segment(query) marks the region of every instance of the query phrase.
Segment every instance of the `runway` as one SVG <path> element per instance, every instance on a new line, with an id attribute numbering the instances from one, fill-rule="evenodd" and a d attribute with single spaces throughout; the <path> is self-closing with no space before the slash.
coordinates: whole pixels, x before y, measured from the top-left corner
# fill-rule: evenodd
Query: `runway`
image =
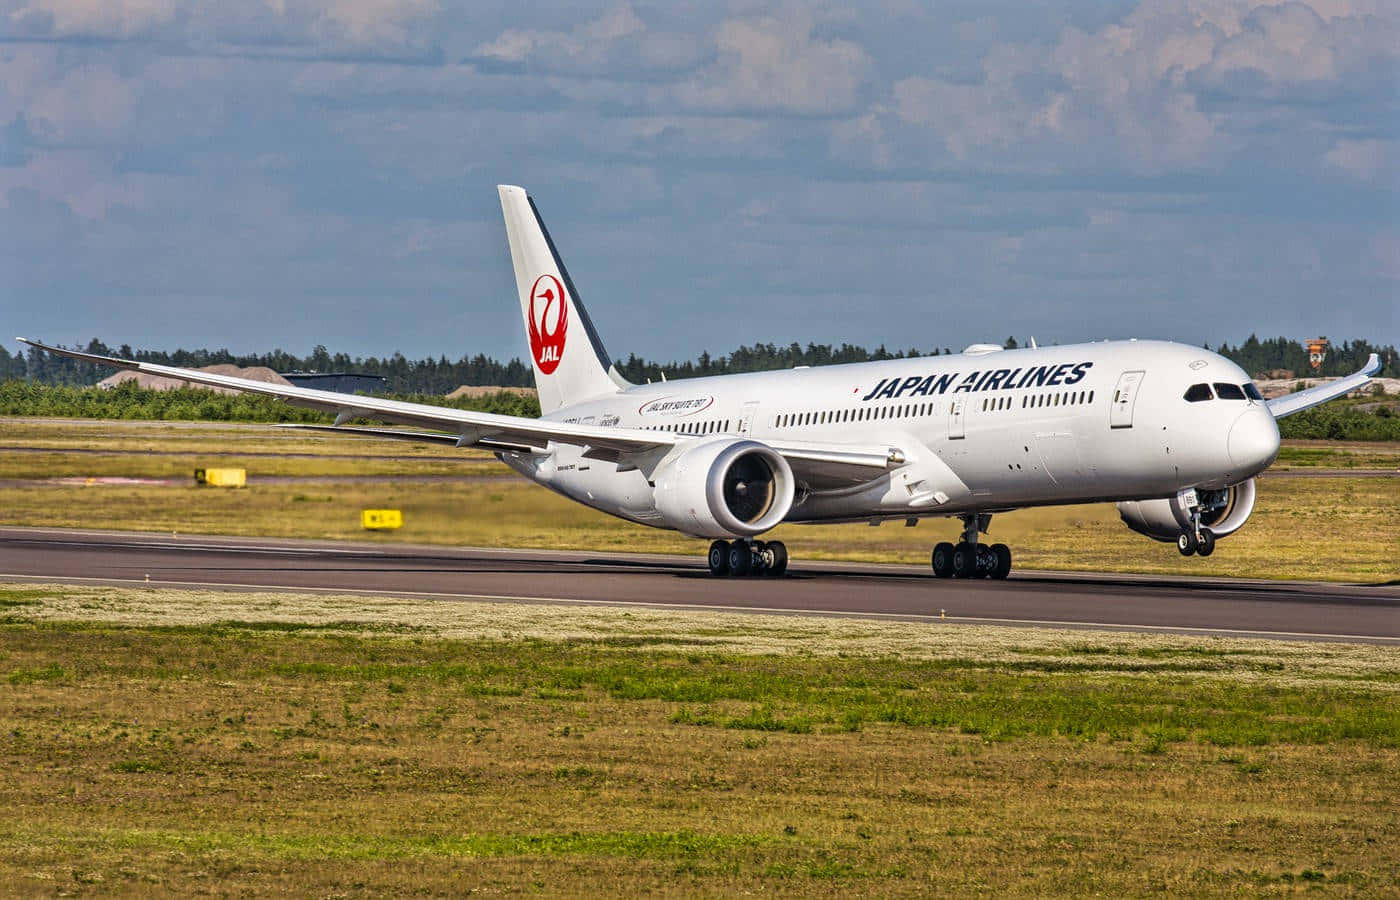
<path id="1" fill-rule="evenodd" d="M 698 553 L 693 557 L 372 544 L 0 527 L 0 579 L 227 589 L 273 589 L 351 592 L 480 601 L 613 604 L 794 614 L 839 615 L 917 621 L 1088 628 L 1400 644 L 1400 585 L 1378 586 L 1220 579 L 1015 571 L 1007 581 L 941 581 L 922 567 L 795 561 L 784 578 L 714 579 L 708 574 Z"/>

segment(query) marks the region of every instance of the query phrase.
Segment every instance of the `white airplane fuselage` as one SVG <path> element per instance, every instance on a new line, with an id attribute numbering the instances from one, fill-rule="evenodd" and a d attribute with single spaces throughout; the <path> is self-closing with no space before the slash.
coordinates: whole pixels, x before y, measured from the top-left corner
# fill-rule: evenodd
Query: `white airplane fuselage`
<path id="1" fill-rule="evenodd" d="M 905 463 L 877 478 L 834 488 L 802 490 L 783 521 L 810 522 L 955 515 L 1040 505 L 1160 498 L 1188 489 L 1220 489 L 1246 481 L 1268 467 L 1278 452 L 1280 433 L 1264 402 L 1246 397 L 1189 402 L 1184 396 L 1191 385 L 1224 383 L 1253 391 L 1248 375 L 1230 360 L 1202 348 L 1160 341 L 1111 341 L 1073 345 L 977 352 L 651 383 L 558 409 L 543 418 L 564 422 L 668 431 L 689 436 L 669 452 L 673 455 L 711 439 L 888 445 Z M 543 453 L 500 453 L 502 460 L 525 476 L 583 504 L 632 521 L 661 525 L 648 470 L 588 457 L 586 448 L 556 443 Z"/>

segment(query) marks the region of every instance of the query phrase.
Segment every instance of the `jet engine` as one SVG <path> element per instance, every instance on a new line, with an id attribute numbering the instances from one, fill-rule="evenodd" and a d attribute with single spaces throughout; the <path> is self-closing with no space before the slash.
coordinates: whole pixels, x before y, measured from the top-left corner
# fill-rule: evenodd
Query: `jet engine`
<path id="1" fill-rule="evenodd" d="M 1120 517 L 1132 530 L 1161 542 L 1174 542 L 1190 525 L 1190 513 L 1176 497 L 1139 501 L 1124 501 L 1117 504 Z M 1251 514 L 1255 504 L 1256 492 L 1255 480 L 1251 479 L 1223 490 L 1198 491 L 1198 501 L 1201 506 L 1201 525 L 1210 529 L 1217 538 L 1227 536 L 1243 526 Z"/>
<path id="2" fill-rule="evenodd" d="M 747 439 L 719 438 L 687 447 L 658 467 L 653 477 L 655 506 L 667 526 L 692 536 L 716 538 L 751 537 L 773 528 L 787 515 L 794 498 L 795 480 L 789 465 L 782 455 L 763 443 Z"/>

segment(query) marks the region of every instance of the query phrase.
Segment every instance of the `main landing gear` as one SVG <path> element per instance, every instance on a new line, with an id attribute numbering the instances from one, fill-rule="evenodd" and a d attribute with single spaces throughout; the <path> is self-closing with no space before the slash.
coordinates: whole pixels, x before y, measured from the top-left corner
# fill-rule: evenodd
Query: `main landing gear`
<path id="1" fill-rule="evenodd" d="M 978 542 L 979 533 L 987 531 L 991 516 L 987 514 L 970 514 L 961 517 L 964 525 L 963 539 L 955 545 L 947 542 L 941 542 L 932 550 L 931 561 L 934 575 L 939 578 L 980 578 L 1005 579 L 1010 572 L 1012 560 L 1008 546 L 1000 543 L 989 545 Z"/>
<path id="2" fill-rule="evenodd" d="M 717 539 L 710 546 L 707 560 L 711 574 L 717 576 L 731 575 L 737 577 L 756 575 L 781 576 L 786 572 L 788 557 L 786 546 L 780 541 L 736 540 L 732 542 Z"/>

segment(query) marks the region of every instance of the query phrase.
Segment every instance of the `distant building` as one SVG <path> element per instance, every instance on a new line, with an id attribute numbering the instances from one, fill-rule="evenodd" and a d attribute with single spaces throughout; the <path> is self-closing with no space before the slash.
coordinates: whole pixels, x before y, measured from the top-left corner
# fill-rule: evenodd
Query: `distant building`
<path id="1" fill-rule="evenodd" d="M 387 392 L 387 378 L 383 376 L 357 373 L 310 373 L 292 372 L 279 374 L 290 383 L 295 386 L 348 394 L 360 393 L 371 394 Z"/>

